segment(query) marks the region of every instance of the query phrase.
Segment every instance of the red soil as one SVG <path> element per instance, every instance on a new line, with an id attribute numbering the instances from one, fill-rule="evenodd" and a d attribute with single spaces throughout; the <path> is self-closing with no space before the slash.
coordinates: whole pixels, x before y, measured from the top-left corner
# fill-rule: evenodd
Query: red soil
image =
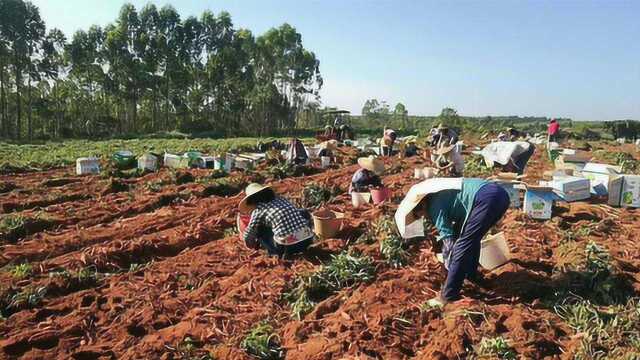
<path id="1" fill-rule="evenodd" d="M 44 212 L 55 224 L 22 238 L 16 244 L 0 243 L 0 266 L 28 261 L 33 265 L 33 275 L 27 280 L 15 279 L 5 271 L 0 273 L 0 290 L 11 294 L 30 286 L 46 286 L 49 290 L 41 304 L 12 313 L 8 319 L 0 322 L 0 359 L 180 359 L 177 347 L 187 336 L 196 340 L 199 348 L 223 359 L 249 359 L 238 344 L 253 325 L 267 318 L 274 325 L 288 359 L 452 359 L 468 357 L 470 349 L 484 337 L 505 335 L 523 358 L 569 358 L 574 345 L 571 329 L 550 309 L 540 305 L 541 296 L 553 286 L 552 269 L 558 260 L 554 253 L 563 235 L 560 230 L 587 224 L 595 229 L 589 237 L 607 247 L 640 293 L 640 259 L 638 211 L 584 203 L 559 204 L 552 220 L 545 222 L 530 220 L 519 210 L 510 210 L 497 228 L 506 232 L 515 260 L 486 275 L 488 285 L 483 288 L 469 284 L 463 288 L 464 300 L 449 305 L 442 311 L 420 309 L 420 305 L 435 295 L 447 275 L 435 258 L 430 241 L 412 242 L 410 266 L 393 269 L 383 262 L 377 245 L 353 244 L 356 237 L 383 213 L 392 214 L 407 189 L 414 183 L 413 170 L 423 159 L 387 160 L 399 164 L 401 172 L 383 178 L 397 200 L 376 208 L 352 209 L 347 193 L 334 198 L 327 207 L 344 212 L 348 220 L 336 238 L 318 241 L 306 255 L 283 261 L 246 248 L 234 235 L 225 236 L 225 230 L 233 227 L 239 195 L 229 197 L 203 196 L 203 184 L 166 185 L 158 192 L 149 191 L 143 184 L 168 176 L 165 171 L 129 181 L 130 191 L 104 194 L 107 181 L 96 176 L 76 177 L 67 169 L 0 177 L 0 181 L 16 183 L 19 190 L 0 194 L 0 207 L 4 212 L 28 215 Z M 349 246 L 375 258 L 377 271 L 375 281 L 340 291 L 325 300 L 300 321 L 292 320 L 290 310 L 282 295 L 297 275 L 310 270 Z M 331 169 L 317 175 L 271 182 L 277 192 L 289 198 L 299 197 L 304 186 L 313 182 L 347 189 L 355 165 Z M 96 284 L 71 287 L 62 286 L 48 273 L 63 268 L 72 272 L 89 266 L 103 275 Z M 551 166 L 539 150 L 530 163 L 529 173 L 536 179 Z M 47 187 L 42 182 L 53 177 L 72 179 Z M 121 272 L 136 264 L 146 264 L 134 271 Z M 193 171 L 195 177 L 206 175 L 206 171 Z"/>

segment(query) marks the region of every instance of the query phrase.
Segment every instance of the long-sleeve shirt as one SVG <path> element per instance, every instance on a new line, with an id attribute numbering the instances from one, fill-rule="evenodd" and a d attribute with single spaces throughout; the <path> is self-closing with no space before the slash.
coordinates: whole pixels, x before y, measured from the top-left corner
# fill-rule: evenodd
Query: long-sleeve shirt
<path id="1" fill-rule="evenodd" d="M 284 238 L 294 234 L 299 230 L 308 227 L 308 222 L 296 207 L 284 198 L 276 197 L 275 199 L 267 203 L 258 204 L 251 214 L 251 219 L 245 230 L 243 238 L 244 242 L 250 247 L 254 247 L 259 236 L 258 231 L 261 226 L 266 226 L 271 228 L 275 239 Z"/>
<path id="2" fill-rule="evenodd" d="M 382 182 L 379 176 L 378 176 L 373 172 L 366 169 L 360 169 L 353 175 L 352 179 L 351 190 L 357 192 L 364 192 L 369 191 L 369 187 L 382 187 Z"/>
<path id="3" fill-rule="evenodd" d="M 427 210 L 429 217 L 439 233 L 437 239 L 441 241 L 448 238 L 454 238 L 459 236 L 466 220 L 472 209 L 476 195 L 480 188 L 489 182 L 482 179 L 462 179 L 462 190 L 446 190 L 430 195 L 430 199 L 427 206 Z"/>
<path id="4" fill-rule="evenodd" d="M 560 126 L 558 122 L 556 121 L 552 122 L 550 122 L 548 126 L 548 134 L 550 135 L 554 135 L 557 133 L 558 133 Z"/>

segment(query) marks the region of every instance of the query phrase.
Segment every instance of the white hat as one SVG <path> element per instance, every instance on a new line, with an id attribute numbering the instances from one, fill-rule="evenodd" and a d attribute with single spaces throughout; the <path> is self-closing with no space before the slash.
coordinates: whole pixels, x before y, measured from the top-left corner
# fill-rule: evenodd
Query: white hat
<path id="1" fill-rule="evenodd" d="M 240 212 L 244 214 L 251 212 L 253 208 L 247 204 L 248 198 L 264 190 L 272 188 L 269 186 L 264 186 L 257 183 L 251 183 L 246 187 L 245 192 L 245 197 L 241 201 L 238 206 Z"/>
<path id="2" fill-rule="evenodd" d="M 384 172 L 384 162 L 380 159 L 372 155 L 371 156 L 358 158 L 358 165 L 362 168 L 373 172 L 377 174 L 380 174 Z"/>

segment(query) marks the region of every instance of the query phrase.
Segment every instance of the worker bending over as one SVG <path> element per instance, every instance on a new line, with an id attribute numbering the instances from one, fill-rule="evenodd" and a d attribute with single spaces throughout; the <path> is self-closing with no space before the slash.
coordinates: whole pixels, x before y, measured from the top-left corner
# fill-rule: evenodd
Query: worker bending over
<path id="1" fill-rule="evenodd" d="M 509 206 L 510 202 L 507 192 L 500 186 L 482 179 L 460 178 L 433 178 L 414 185 L 400 205 L 394 217 L 402 237 L 416 236 L 408 234 L 408 229 L 416 225 L 422 227 L 421 218 L 428 218 L 438 231 L 437 241 L 442 242 L 442 253 L 445 267 L 448 271 L 446 281 L 439 295 L 429 301 L 429 305 L 440 306 L 459 299 L 463 280 L 477 281 L 480 277 L 477 271 L 482 239 L 495 224 L 502 218 Z"/>
<path id="2" fill-rule="evenodd" d="M 373 156 L 360 158 L 359 157 L 358 162 L 360 169 L 355 172 L 352 178 L 352 180 L 350 192 L 367 192 L 374 188 L 381 188 L 383 185 L 379 175 L 384 172 L 384 162 L 380 159 Z"/>
<path id="3" fill-rule="evenodd" d="M 314 234 L 311 228 L 313 225 L 311 217 L 308 211 L 296 208 L 292 203 L 285 199 L 276 195 L 274 191 L 268 186 L 253 183 L 247 186 L 244 199 L 239 203 L 239 211 L 243 214 L 251 214 L 251 218 L 243 234 L 243 240 L 248 247 L 256 249 L 264 247 L 270 255 L 286 256 L 296 253 L 302 252 L 313 242 Z"/>

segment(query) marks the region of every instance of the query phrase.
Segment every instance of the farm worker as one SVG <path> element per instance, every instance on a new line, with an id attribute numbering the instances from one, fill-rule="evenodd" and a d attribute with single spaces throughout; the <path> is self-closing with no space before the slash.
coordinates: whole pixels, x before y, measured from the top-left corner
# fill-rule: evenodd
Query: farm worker
<path id="1" fill-rule="evenodd" d="M 343 120 L 341 116 L 336 116 L 334 120 L 334 125 L 333 123 L 334 128 L 340 128 L 341 125 L 343 125 Z"/>
<path id="2" fill-rule="evenodd" d="M 437 149 L 442 147 L 456 144 L 458 142 L 459 138 L 456 132 L 452 129 L 445 125 L 441 123 L 436 129 L 435 135 L 432 135 L 432 139 L 431 146 Z"/>
<path id="3" fill-rule="evenodd" d="M 464 158 L 457 149 L 455 145 L 451 145 L 447 146 L 441 147 L 440 148 L 432 152 L 433 162 L 438 170 L 447 173 L 451 176 L 457 177 L 462 176 L 464 169 Z"/>
<path id="4" fill-rule="evenodd" d="M 383 133 L 382 144 L 382 155 L 385 156 L 391 156 L 394 143 L 397 137 L 397 136 L 396 132 L 392 129 L 387 129 L 386 126 Z"/>
<path id="5" fill-rule="evenodd" d="M 361 168 L 355 172 L 352 178 L 351 188 L 349 192 L 355 191 L 356 192 L 367 192 L 372 188 L 381 188 L 383 184 L 379 175 L 384 172 L 384 162 L 380 159 L 373 156 L 363 157 L 358 159 L 358 164 Z"/>
<path id="6" fill-rule="evenodd" d="M 313 242 L 314 234 L 311 228 L 312 224 L 311 216 L 308 211 L 298 209 L 289 201 L 276 195 L 274 191 L 268 186 L 252 183 L 245 190 L 245 196 L 239 204 L 239 210 L 241 214 L 251 214 L 251 217 L 242 237 L 247 247 L 257 249 L 261 246 L 265 248 L 270 255 L 284 256 L 296 253 L 302 252 Z"/>
<path id="7" fill-rule="evenodd" d="M 286 156 L 287 162 L 292 163 L 298 165 L 302 165 L 306 163 L 308 159 L 308 156 L 305 149 L 303 143 L 298 139 L 294 138 L 290 141 Z"/>
<path id="8" fill-rule="evenodd" d="M 445 267 L 448 271 L 446 281 L 439 295 L 429 301 L 429 305 L 440 306 L 459 299 L 463 280 L 477 281 L 481 279 L 477 271 L 482 239 L 495 224 L 502 218 L 509 206 L 510 202 L 507 192 L 499 185 L 482 179 L 462 178 L 431 178 L 413 186 L 401 203 L 395 214 L 395 220 L 401 235 L 406 238 L 425 235 L 421 218 L 428 218 L 438 231 L 437 240 L 442 243 L 442 253 Z"/>
<path id="9" fill-rule="evenodd" d="M 330 125 L 326 125 L 325 128 L 324 132 L 324 136 L 327 138 L 331 138 L 334 137 L 335 132 L 335 128 L 334 127 Z"/>
<path id="10" fill-rule="evenodd" d="M 475 153 L 484 157 L 485 163 L 490 168 L 497 166 L 502 166 L 502 171 L 509 172 L 514 172 L 522 175 L 529 160 L 535 151 L 535 147 L 532 143 L 525 141 L 497 141 L 486 146 L 480 151 Z"/>
<path id="11" fill-rule="evenodd" d="M 549 122 L 548 127 L 548 141 L 551 142 L 556 142 L 558 141 L 560 126 L 557 120 L 553 119 Z"/>
<path id="12" fill-rule="evenodd" d="M 335 158 L 334 153 L 337 149 L 338 142 L 335 140 L 330 140 L 322 142 L 319 146 L 320 150 L 318 154 L 319 157 L 331 157 L 333 161 Z"/>

